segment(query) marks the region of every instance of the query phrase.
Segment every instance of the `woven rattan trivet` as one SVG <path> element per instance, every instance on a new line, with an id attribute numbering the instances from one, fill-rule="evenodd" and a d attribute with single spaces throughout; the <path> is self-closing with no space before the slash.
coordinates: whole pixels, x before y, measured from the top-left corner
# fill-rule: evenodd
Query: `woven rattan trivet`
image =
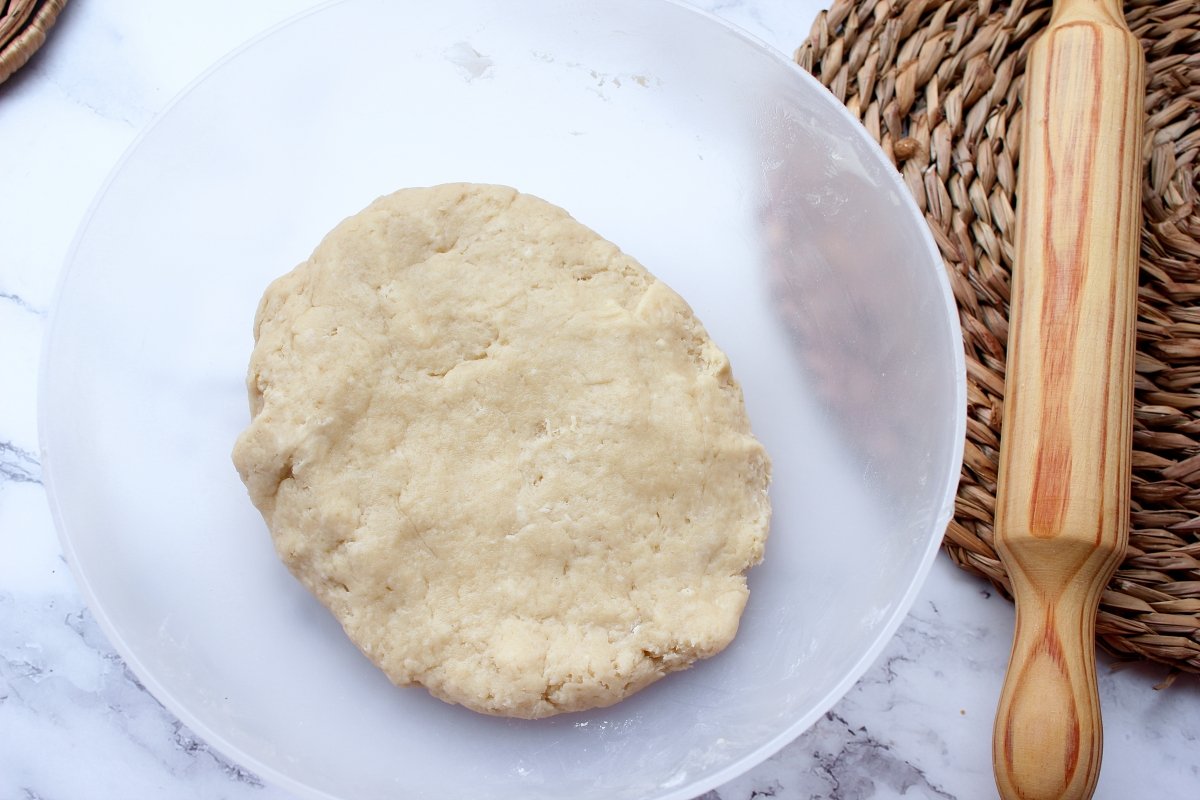
<path id="1" fill-rule="evenodd" d="M 9 76 L 25 63 L 43 43 L 47 32 L 54 23 L 67 0 L 0 0 L 0 83 L 4 82 Z"/>
<path id="2" fill-rule="evenodd" d="M 1007 594 L 1007 577 L 993 547 L 993 518 L 1003 395 L 1022 75 L 1027 47 L 1049 18 L 1051 0 L 837 0 L 821 15 L 795 57 L 855 113 L 899 167 L 940 248 L 961 315 L 968 374 L 967 442 L 955 513 L 943 545 L 958 564 L 991 580 Z M 1200 211 L 1200 165 L 1200 7 L 1195 0 L 1126 0 L 1128 25 L 1143 43 L 1147 61 L 1146 121 L 1131 527 L 1127 556 L 1103 597 L 1097 625 L 1097 641 L 1119 657 L 1157 661 L 1178 671 L 1200 673 Z"/>

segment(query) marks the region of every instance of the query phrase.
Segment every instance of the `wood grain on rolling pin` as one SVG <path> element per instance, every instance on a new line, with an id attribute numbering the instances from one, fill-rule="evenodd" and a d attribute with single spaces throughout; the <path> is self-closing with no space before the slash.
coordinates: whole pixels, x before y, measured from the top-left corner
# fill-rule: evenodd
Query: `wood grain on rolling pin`
<path id="1" fill-rule="evenodd" d="M 998 786 L 1005 798 L 1086 798 L 1094 791 L 1102 748 L 1100 713 L 1095 689 L 1094 626 L 1098 597 L 1123 555 L 1128 525 L 1137 254 L 1140 219 L 1140 155 L 1144 83 L 1141 51 L 1114 0 L 1057 2 L 1050 26 L 1030 50 L 1025 86 L 1016 257 L 996 526 L 997 548 L 1009 572 L 1017 602 L 1017 626 L 1010 668 L 1001 698 L 993 753 Z"/>

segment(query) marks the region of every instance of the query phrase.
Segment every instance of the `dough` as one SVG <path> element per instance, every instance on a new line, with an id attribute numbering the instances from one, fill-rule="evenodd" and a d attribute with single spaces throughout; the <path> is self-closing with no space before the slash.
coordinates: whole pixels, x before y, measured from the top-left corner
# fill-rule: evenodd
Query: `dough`
<path id="1" fill-rule="evenodd" d="M 232 457 L 288 568 L 333 612 L 355 644 L 397 684 L 421 684 L 438 697 L 485 713 L 530 718 L 612 704 L 663 676 L 720 651 L 733 639 L 748 594 L 744 572 L 761 559 L 769 518 L 767 454 L 752 435 L 730 364 L 680 297 L 620 250 L 555 206 L 507 187 L 459 184 L 395 192 L 335 227 L 306 262 L 268 287 L 258 310 L 248 380 L 252 421 L 237 441 Z"/>

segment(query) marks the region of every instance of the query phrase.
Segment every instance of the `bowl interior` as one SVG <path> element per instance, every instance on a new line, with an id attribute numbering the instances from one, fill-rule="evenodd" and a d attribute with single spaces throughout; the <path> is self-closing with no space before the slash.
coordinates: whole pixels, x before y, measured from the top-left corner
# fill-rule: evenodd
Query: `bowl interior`
<path id="1" fill-rule="evenodd" d="M 540 797 L 691 798 L 773 752 L 824 713 L 871 663 L 910 605 L 948 521 L 964 426 L 960 337 L 948 289 L 929 236 L 894 172 L 846 112 L 808 76 L 736 31 L 677 4 L 639 0 L 454 0 L 426 5 L 347 0 L 296 19 L 234 54 L 194 85 L 138 141 L 111 177 L 77 239 L 48 333 L 43 370 L 42 433 L 48 487 L 65 549 L 92 610 L 132 668 L 161 701 L 227 755 L 304 796 L 349 798 Z M 609 709 L 534 722 L 486 718 L 389 685 L 281 565 L 229 459 L 233 439 L 248 419 L 243 383 L 255 307 L 266 282 L 300 262 L 339 219 L 395 188 L 459 180 L 504 183 L 551 200 L 624 248 L 683 295 L 730 356 L 755 429 L 774 459 L 774 522 L 766 562 L 751 573 L 751 599 L 738 637 L 728 651 Z"/>

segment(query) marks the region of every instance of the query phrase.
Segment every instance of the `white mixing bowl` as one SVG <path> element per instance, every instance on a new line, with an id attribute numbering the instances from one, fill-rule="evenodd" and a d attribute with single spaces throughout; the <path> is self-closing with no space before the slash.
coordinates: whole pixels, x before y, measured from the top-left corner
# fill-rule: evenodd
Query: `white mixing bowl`
<path id="1" fill-rule="evenodd" d="M 228 757 L 304 797 L 373 800 L 385 798 L 691 798 L 767 757 L 825 713 L 876 658 L 917 594 L 950 517 L 964 430 L 964 376 L 957 316 L 934 244 L 895 172 L 849 114 L 808 75 L 745 35 L 681 5 L 647 0 L 448 0 L 436 3 L 347 0 L 303 16 L 246 46 L 200 79 L 139 139 L 114 173 L 79 234 L 60 289 L 45 349 L 41 408 L 45 474 L 63 544 L 91 608 L 121 654 L 156 697 Z M 533 722 L 487 718 L 387 683 L 277 561 L 265 529 L 230 464 L 229 451 L 247 416 L 243 385 L 255 305 L 267 281 L 301 261 L 337 220 L 396 188 L 461 180 L 509 184 L 557 203 L 632 254 L 684 296 L 731 359 L 755 429 L 773 457 L 775 517 L 765 563 L 751 572 L 751 598 L 740 633 L 728 651 L 608 709 Z"/>

